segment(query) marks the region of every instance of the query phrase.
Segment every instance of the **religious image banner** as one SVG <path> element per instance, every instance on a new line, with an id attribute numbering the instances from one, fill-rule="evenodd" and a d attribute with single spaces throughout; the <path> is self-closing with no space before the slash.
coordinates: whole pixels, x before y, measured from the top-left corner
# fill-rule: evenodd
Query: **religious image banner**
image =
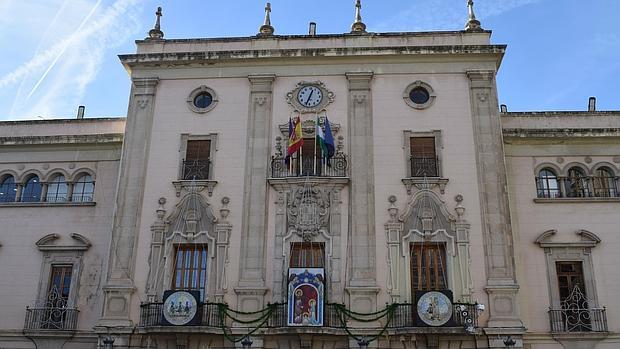
<path id="1" fill-rule="evenodd" d="M 287 322 L 288 326 L 323 326 L 324 300 L 324 268 L 290 268 L 288 280 L 288 313 Z"/>

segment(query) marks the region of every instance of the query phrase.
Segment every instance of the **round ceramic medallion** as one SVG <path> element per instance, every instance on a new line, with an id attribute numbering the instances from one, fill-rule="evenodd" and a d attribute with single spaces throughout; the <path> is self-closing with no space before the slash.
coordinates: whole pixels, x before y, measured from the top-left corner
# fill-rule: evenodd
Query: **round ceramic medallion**
<path id="1" fill-rule="evenodd" d="M 431 326 L 441 326 L 447 323 L 451 319 L 453 310 L 452 307 L 452 303 L 446 295 L 440 292 L 431 291 L 421 296 L 417 304 L 417 313 L 420 320 Z"/>
<path id="2" fill-rule="evenodd" d="M 171 325 L 184 325 L 190 322 L 196 314 L 197 310 L 197 301 L 193 295 L 184 291 L 177 291 L 169 296 L 164 303 L 163 308 L 163 316 Z"/>

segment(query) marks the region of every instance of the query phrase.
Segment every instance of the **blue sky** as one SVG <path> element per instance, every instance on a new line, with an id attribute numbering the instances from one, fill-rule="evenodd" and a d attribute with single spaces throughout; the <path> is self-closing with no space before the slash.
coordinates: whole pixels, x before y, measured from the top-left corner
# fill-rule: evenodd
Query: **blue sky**
<path id="1" fill-rule="evenodd" d="M 153 24 L 155 7 L 163 6 L 162 28 L 168 38 L 246 36 L 255 34 L 263 19 L 264 1 L 250 0 L 213 1 L 209 0 L 0 0 L 0 45 L 4 56 L 0 63 L 0 120 L 74 117 L 78 105 L 85 104 L 87 116 L 121 116 L 126 114 L 129 86 L 129 79 L 116 54 L 135 52 L 134 40 L 144 38 Z M 584 110 L 589 96 L 598 96 L 598 110 L 620 110 L 619 88 L 620 74 L 620 0 L 476 0 L 476 13 L 484 28 L 493 30 L 493 42 L 509 44 L 498 78 L 499 99 L 512 111 L 537 110 Z M 466 21 L 466 0 L 363 0 L 363 19 L 369 30 L 377 32 L 395 31 L 460 30 Z M 347 33 L 354 14 L 354 0 L 318 0 L 308 1 L 272 0 L 272 22 L 278 34 L 305 34 L 310 21 L 318 22 L 318 33 Z"/>

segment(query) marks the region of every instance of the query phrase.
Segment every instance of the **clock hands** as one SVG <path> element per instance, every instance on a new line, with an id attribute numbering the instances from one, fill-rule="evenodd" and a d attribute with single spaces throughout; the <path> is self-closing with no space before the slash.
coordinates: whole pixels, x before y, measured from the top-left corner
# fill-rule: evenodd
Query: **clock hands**
<path id="1" fill-rule="evenodd" d="M 308 104 L 314 92 L 314 89 L 311 89 L 311 91 L 306 101 L 306 105 Z"/>

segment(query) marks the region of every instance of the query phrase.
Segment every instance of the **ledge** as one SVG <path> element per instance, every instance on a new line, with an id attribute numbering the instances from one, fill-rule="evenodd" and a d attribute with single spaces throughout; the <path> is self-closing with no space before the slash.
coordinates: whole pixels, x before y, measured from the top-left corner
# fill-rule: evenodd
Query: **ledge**
<path id="1" fill-rule="evenodd" d="M 553 203 L 559 204 L 570 203 L 620 203 L 620 197 L 602 197 L 600 198 L 593 197 L 589 198 L 535 198 L 532 200 L 536 203 L 554 204 Z"/>
<path id="2" fill-rule="evenodd" d="M 3 207 L 89 207 L 96 206 L 96 202 L 60 202 L 56 203 L 46 202 L 6 202 L 0 203 L 0 208 Z"/>
<path id="3" fill-rule="evenodd" d="M 439 187 L 441 194 L 445 194 L 445 188 L 450 179 L 438 177 L 411 177 L 402 179 L 402 181 L 406 188 L 408 196 L 409 194 L 410 196 L 413 186 L 420 190 L 427 189 L 431 189 L 435 187 Z"/>
<path id="4" fill-rule="evenodd" d="M 209 197 L 211 197 L 214 189 L 218 182 L 214 180 L 178 180 L 172 182 L 175 189 L 176 195 L 178 197 L 180 197 L 182 190 L 189 192 L 191 188 L 199 193 L 206 189 Z"/>

